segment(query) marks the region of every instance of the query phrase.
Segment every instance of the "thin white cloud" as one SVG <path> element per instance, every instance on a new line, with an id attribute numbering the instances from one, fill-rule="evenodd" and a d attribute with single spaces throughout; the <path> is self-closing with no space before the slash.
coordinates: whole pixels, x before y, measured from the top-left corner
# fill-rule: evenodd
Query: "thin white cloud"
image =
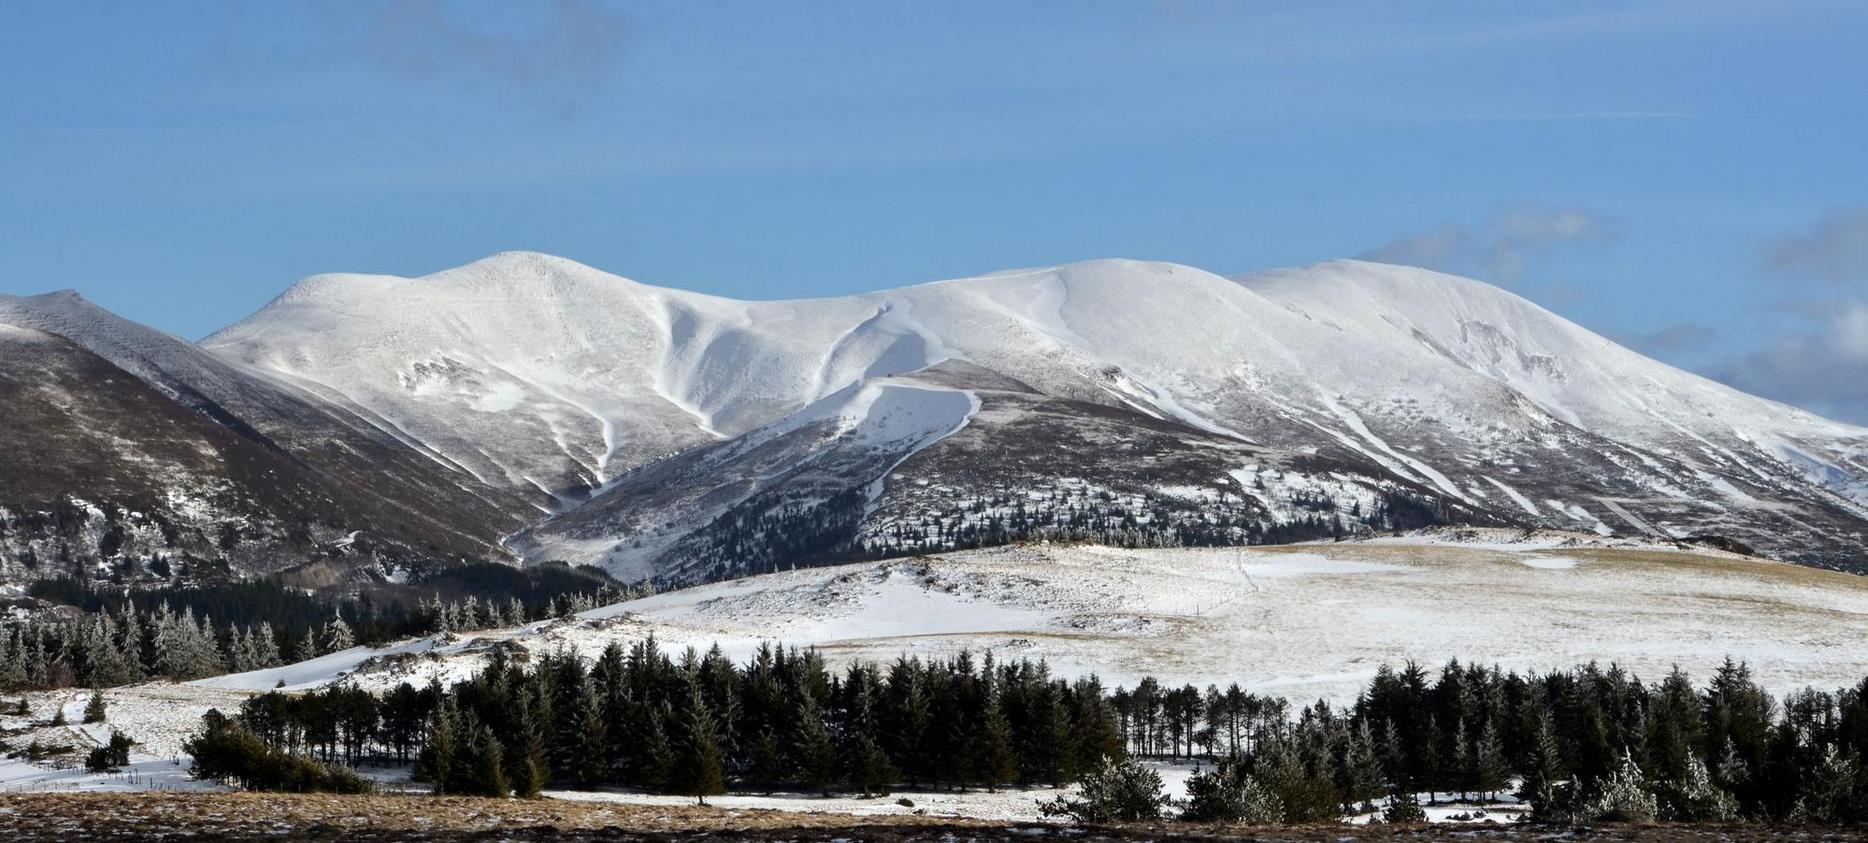
<path id="1" fill-rule="evenodd" d="M 1868 424 L 1868 302 L 1854 301 L 1837 307 L 1829 317 L 1802 331 L 1781 337 L 1767 347 L 1729 361 L 1714 376 L 1740 389 L 1807 408 L 1824 415 L 1858 424 Z"/>
<path id="2" fill-rule="evenodd" d="M 623 55 L 629 24 L 624 16 L 598 0 L 558 0 L 513 4 L 472 3 L 464 0 L 391 0 L 339 8 L 346 10 L 329 19 L 334 27 L 330 44 L 334 56 L 366 62 L 388 72 L 414 79 L 453 80 L 478 88 L 491 84 L 567 103 L 607 88 Z"/>
<path id="3" fill-rule="evenodd" d="M 1868 282 L 1868 206 L 1832 210 L 1824 214 L 1807 230 L 1791 233 L 1775 239 L 1765 245 L 1761 259 L 1762 268 L 1767 273 L 1802 280 L 1812 280 L 1844 285 Z"/>
<path id="4" fill-rule="evenodd" d="M 1357 255 L 1360 259 L 1425 267 L 1453 273 L 1481 277 L 1500 283 L 1510 283 L 1522 275 L 1528 260 L 1570 246 L 1597 244 L 1613 238 L 1612 227 L 1602 217 L 1579 209 L 1549 209 L 1528 205 L 1508 210 L 1474 226 L 1451 222 L 1421 233 L 1405 236 Z"/>

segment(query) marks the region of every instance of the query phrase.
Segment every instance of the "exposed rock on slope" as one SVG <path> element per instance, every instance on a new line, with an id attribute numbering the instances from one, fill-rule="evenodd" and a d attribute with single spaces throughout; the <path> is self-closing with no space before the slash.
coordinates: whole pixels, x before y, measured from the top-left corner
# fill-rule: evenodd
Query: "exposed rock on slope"
<path id="1" fill-rule="evenodd" d="M 509 253 L 420 279 L 326 275 L 303 282 L 266 309 L 206 341 L 206 348 L 360 409 L 488 484 L 562 511 L 513 541 L 529 557 L 605 562 L 624 575 L 700 580 L 848 554 L 961 545 L 1083 529 L 1143 543 L 1308 534 L 1423 519 L 1677 536 L 1712 532 L 1808 564 L 1860 567 L 1868 498 L 1868 431 L 1753 397 L 1639 356 L 1496 287 L 1421 270 L 1349 260 L 1229 279 L 1177 264 L 1105 261 L 985 276 L 836 299 L 750 303 L 654 288 L 544 255 Z M 893 402 L 909 390 L 963 392 L 974 408 L 956 425 L 957 401 Z"/>
<path id="2" fill-rule="evenodd" d="M 1712 534 L 1785 560 L 1861 570 L 1868 522 L 1868 431 L 1744 394 L 1640 356 L 1501 289 L 1423 270 L 1347 260 L 1228 279 L 1178 264 L 1108 261 L 1003 273 L 834 299 L 746 302 L 651 287 L 547 255 L 510 252 L 422 278 L 328 274 L 302 281 L 256 314 L 197 345 L 121 320 L 66 294 L 0 300 L 0 324 L 13 326 L 6 380 L 25 424 L 9 426 L 0 565 L 11 579 L 44 562 L 138 568 L 169 555 L 247 573 L 326 558 L 407 563 L 499 554 L 605 565 L 622 577 L 691 582 L 838 560 L 1051 537 L 1134 545 L 1285 541 L 1441 523 L 1518 525 L 1673 538 Z"/>
<path id="3" fill-rule="evenodd" d="M 369 566 L 420 566 L 452 559 L 502 557 L 498 537 L 522 524 L 526 506 L 500 491 L 481 488 L 365 421 L 205 353 L 185 341 L 121 320 L 68 293 L 28 298 L 0 297 L 0 402 L 9 417 L 0 432 L 0 581 L 79 573 L 132 580 L 178 576 L 251 575 L 318 560 L 336 560 L 340 571 Z"/>

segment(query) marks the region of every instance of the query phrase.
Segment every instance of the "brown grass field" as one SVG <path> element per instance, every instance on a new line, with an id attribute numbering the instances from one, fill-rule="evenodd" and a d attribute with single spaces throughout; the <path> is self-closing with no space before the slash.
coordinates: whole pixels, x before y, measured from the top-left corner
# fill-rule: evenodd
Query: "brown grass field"
<path id="1" fill-rule="evenodd" d="M 1660 825 L 1557 829 L 1504 826 L 1373 826 L 1324 825 L 1281 828 L 1237 828 L 1162 823 L 1101 826 L 1022 824 L 911 816 L 870 817 L 763 810 L 733 810 L 696 806 L 672 807 L 570 802 L 546 799 L 525 801 L 402 795 L 344 796 L 292 794 L 155 792 L 132 794 L 117 793 L 0 795 L 0 840 L 33 843 L 44 841 L 161 840 L 482 841 L 561 841 L 714 839 L 792 841 L 997 841 L 1052 837 L 1073 840 L 1205 840 L 1228 839 L 1278 841 L 1445 840 L 1486 839 L 1536 841 L 1605 840 L 1803 841 L 1868 839 L 1868 830 Z"/>

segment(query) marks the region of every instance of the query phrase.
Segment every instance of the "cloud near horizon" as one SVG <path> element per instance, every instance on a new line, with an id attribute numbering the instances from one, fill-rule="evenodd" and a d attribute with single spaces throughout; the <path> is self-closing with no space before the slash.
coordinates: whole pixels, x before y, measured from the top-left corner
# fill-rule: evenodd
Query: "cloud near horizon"
<path id="1" fill-rule="evenodd" d="M 457 79 L 476 86 L 491 82 L 524 92 L 569 101 L 606 89 L 622 57 L 630 23 L 624 15 L 596 0 L 559 0 L 506 6 L 447 0 L 395 0 L 358 6 L 335 19 L 334 46 L 340 56 L 360 60 L 400 76 L 415 79 Z"/>
<path id="2" fill-rule="evenodd" d="M 1832 418 L 1868 426 L 1868 206 L 1830 210 L 1817 218 L 1809 227 L 1773 238 L 1759 248 L 1760 281 L 1773 285 L 1774 297 L 1795 320 L 1792 330 L 1761 349 L 1735 357 L 1714 371 L 1713 376 L 1746 391 L 1805 407 Z"/>
<path id="3" fill-rule="evenodd" d="M 1429 231 L 1405 236 L 1357 255 L 1359 259 L 1416 266 L 1508 284 L 1522 277 L 1528 260 L 1568 247 L 1600 244 L 1614 239 L 1613 227 L 1601 216 L 1579 209 L 1547 209 L 1527 204 L 1496 215 L 1474 226 L 1451 222 Z"/>
<path id="4" fill-rule="evenodd" d="M 1784 336 L 1762 349 L 1732 359 L 1712 373 L 1715 378 L 1747 392 L 1801 406 L 1828 417 L 1856 424 L 1868 425 L 1868 302 L 1854 301 L 1837 310 L 1807 330 Z"/>
<path id="5" fill-rule="evenodd" d="M 1760 266 L 1764 274 L 1819 281 L 1839 285 L 1868 284 L 1868 206 L 1830 210 L 1823 214 L 1809 230 L 1784 235 L 1768 242 L 1762 251 Z"/>

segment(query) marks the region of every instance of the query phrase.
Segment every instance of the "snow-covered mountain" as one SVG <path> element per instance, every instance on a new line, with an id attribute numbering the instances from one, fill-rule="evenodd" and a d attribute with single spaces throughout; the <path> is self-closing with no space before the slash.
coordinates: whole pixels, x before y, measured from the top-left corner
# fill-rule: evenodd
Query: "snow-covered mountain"
<path id="1" fill-rule="evenodd" d="M 547 255 L 510 252 L 419 279 L 334 274 L 304 280 L 256 314 L 201 343 L 214 356 L 357 416 L 495 493 L 525 496 L 555 514 L 508 540 L 524 558 L 604 563 L 622 577 L 693 581 L 838 559 L 1054 535 L 1136 543 L 1263 541 L 1443 521 L 1729 538 L 1785 559 L 1861 570 L 1868 519 L 1868 431 L 1754 397 L 1640 356 L 1497 287 L 1423 270 L 1347 260 L 1228 279 L 1184 265 L 1110 260 L 988 275 L 843 298 L 751 303 L 651 287 Z"/>
<path id="2" fill-rule="evenodd" d="M 261 573 L 326 560 L 337 563 L 325 576 L 340 576 L 362 566 L 416 566 L 453 559 L 499 557 L 498 538 L 538 514 L 517 497 L 473 483 L 363 418 L 214 356 L 186 341 L 116 317 L 69 291 L 33 297 L 0 296 L 0 400 L 7 422 L 0 426 L 0 583 L 80 573 L 130 581 L 190 574 L 209 577 Z"/>

